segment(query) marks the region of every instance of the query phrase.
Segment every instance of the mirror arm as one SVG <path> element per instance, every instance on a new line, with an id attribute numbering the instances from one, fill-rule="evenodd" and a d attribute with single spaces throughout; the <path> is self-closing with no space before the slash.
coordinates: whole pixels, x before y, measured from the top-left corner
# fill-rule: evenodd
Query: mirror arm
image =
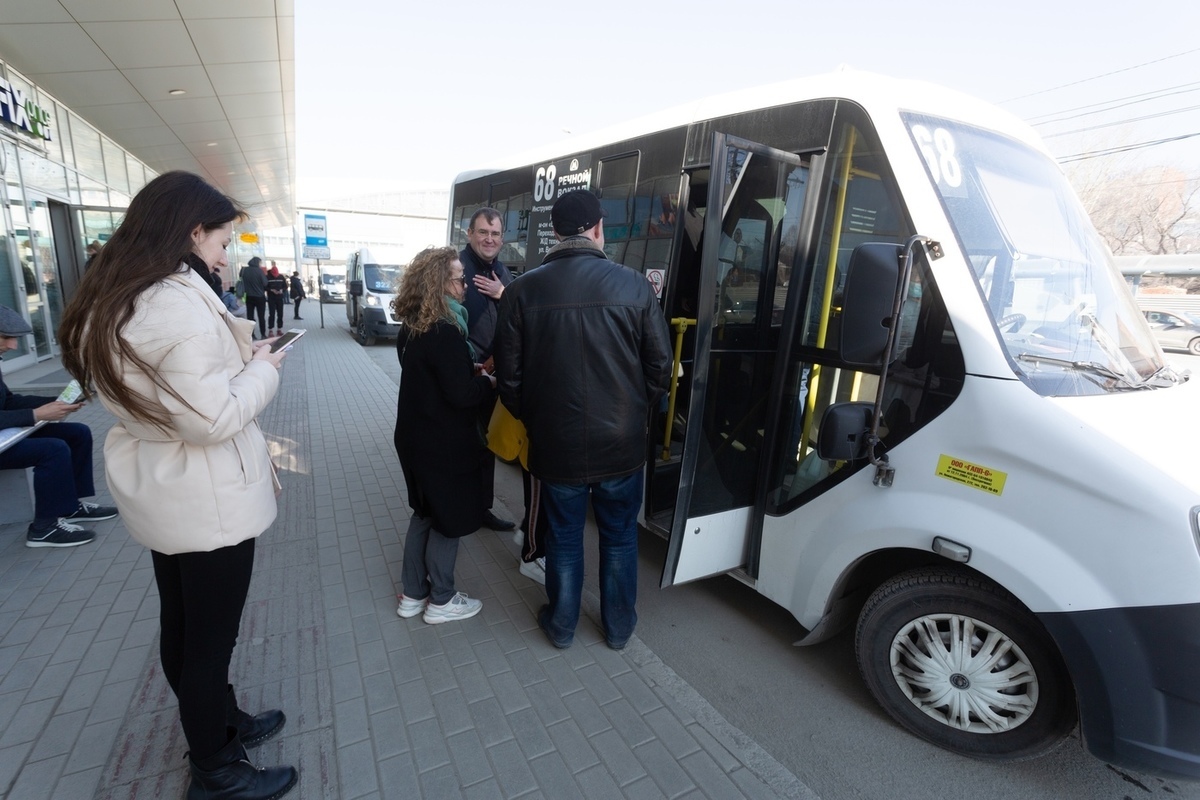
<path id="1" fill-rule="evenodd" d="M 898 281 L 894 295 L 893 307 L 888 326 L 888 333 L 871 422 L 866 444 L 869 460 L 877 468 L 873 483 L 878 486 L 891 487 L 895 470 L 890 466 L 887 454 L 880 452 L 882 442 L 879 433 L 882 415 L 882 405 L 889 367 L 893 360 L 900 313 L 906 294 L 906 290 L 911 275 L 914 249 L 919 243 L 928 259 L 940 259 L 943 254 L 940 244 L 932 239 L 922 235 L 914 235 L 907 240 L 901 254 Z"/>

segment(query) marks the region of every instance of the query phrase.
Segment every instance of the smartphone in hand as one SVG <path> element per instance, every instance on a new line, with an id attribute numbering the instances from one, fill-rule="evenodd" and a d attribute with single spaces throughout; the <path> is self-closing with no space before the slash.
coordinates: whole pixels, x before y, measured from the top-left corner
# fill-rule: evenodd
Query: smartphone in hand
<path id="1" fill-rule="evenodd" d="M 293 344 L 299 338 L 306 333 L 306 329 L 290 329 L 283 335 L 274 341 L 270 346 L 271 352 L 277 352 Z"/>
<path id="2" fill-rule="evenodd" d="M 78 381 L 73 379 L 69 383 L 56 400 L 68 404 L 74 404 L 78 402 L 83 395 L 83 391 Z"/>

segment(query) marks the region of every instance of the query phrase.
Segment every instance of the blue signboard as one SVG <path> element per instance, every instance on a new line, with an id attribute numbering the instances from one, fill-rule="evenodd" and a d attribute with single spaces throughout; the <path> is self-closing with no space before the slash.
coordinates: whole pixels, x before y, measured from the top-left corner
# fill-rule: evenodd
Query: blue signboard
<path id="1" fill-rule="evenodd" d="M 323 215 L 315 215 L 305 214 L 304 218 L 305 226 L 305 246 L 327 247 L 327 236 L 326 217 Z"/>

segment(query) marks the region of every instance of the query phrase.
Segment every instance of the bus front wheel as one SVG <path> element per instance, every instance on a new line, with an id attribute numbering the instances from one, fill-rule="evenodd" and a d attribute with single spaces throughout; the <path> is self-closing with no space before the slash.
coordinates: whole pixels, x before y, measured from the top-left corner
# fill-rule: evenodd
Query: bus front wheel
<path id="1" fill-rule="evenodd" d="M 357 335 L 361 344 L 365 346 L 374 346 L 376 343 L 376 337 L 368 332 L 367 326 L 364 319 L 360 317 L 357 328 Z"/>
<path id="2" fill-rule="evenodd" d="M 949 569 L 925 568 L 900 574 L 879 587 L 868 600 L 860 616 L 856 633 L 856 654 L 863 678 L 875 699 L 902 727 L 934 744 L 968 756 L 996 760 L 1019 760 L 1041 756 L 1057 747 L 1077 723 L 1073 688 L 1055 645 L 1038 621 L 1007 591 L 974 575 Z"/>

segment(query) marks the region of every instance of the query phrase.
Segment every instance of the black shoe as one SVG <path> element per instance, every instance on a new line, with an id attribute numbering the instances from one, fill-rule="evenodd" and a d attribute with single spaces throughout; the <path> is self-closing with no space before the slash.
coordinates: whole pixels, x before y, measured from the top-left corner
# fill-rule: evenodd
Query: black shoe
<path id="1" fill-rule="evenodd" d="M 26 546 L 31 548 L 50 547 L 60 548 L 78 546 L 91 542 L 95 537 L 94 532 L 72 523 L 65 518 L 59 518 L 49 527 L 42 529 L 35 528 L 36 523 L 29 526 L 27 533 Z"/>
<path id="2" fill-rule="evenodd" d="M 269 710 L 255 716 L 239 709 L 233 687 L 229 685 L 226 703 L 226 722 L 228 726 L 236 728 L 240 739 L 244 747 L 251 748 L 258 746 L 279 732 L 286 722 L 286 717 L 281 710 Z"/>
<path id="3" fill-rule="evenodd" d="M 483 519 L 483 526 L 495 531 L 503 532 L 512 530 L 517 526 L 512 522 L 498 518 L 490 509 L 485 511 Z"/>
<path id="4" fill-rule="evenodd" d="M 230 728 L 231 739 L 221 750 L 208 758 L 197 760 L 189 758 L 192 779 L 186 794 L 186 800 L 274 800 L 286 794 L 297 782 L 298 774 L 295 768 L 288 766 L 262 768 L 256 767 L 249 761 L 244 748 L 234 729 Z"/>
<path id="5" fill-rule="evenodd" d="M 118 515 L 118 509 L 114 507 L 103 506 L 87 502 L 81 501 L 78 510 L 63 518 L 70 522 L 94 522 L 112 519 Z"/>

